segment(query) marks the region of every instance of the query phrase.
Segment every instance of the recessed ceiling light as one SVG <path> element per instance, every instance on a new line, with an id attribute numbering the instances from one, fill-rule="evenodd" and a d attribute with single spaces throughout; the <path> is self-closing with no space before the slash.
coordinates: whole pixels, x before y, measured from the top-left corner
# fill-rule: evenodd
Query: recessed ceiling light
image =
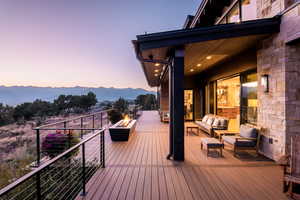
<path id="1" fill-rule="evenodd" d="M 208 59 L 208 60 L 212 58 L 212 56 L 207 56 L 206 59 Z"/>
<path id="2" fill-rule="evenodd" d="M 195 71 L 193 70 L 195 69 L 190 69 L 191 72 Z"/>
<path id="3" fill-rule="evenodd" d="M 154 74 L 155 77 L 159 76 L 157 75 L 159 74 Z"/>
<path id="4" fill-rule="evenodd" d="M 153 71 L 156 72 L 156 73 L 160 71 L 157 69 Z"/>
<path id="5" fill-rule="evenodd" d="M 155 66 L 158 66 L 156 67 L 160 66 L 160 63 L 155 63 Z"/>
<path id="6" fill-rule="evenodd" d="M 203 65 L 200 63 L 196 65 L 198 66 L 196 67 L 199 67 Z"/>

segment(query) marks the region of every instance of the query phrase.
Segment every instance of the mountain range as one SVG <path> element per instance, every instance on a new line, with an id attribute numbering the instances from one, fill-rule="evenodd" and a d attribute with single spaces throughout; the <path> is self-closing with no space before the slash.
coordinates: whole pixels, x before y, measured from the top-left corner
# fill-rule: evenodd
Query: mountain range
<path id="1" fill-rule="evenodd" d="M 126 99 L 135 99 L 138 95 L 143 94 L 155 94 L 155 92 L 139 88 L 114 88 L 112 87 L 108 88 L 102 87 L 94 88 L 75 86 L 77 87 L 46 87 L 24 86 L 0 86 L 0 103 L 11 105 L 15 105 L 26 102 L 31 102 L 37 99 L 41 99 L 47 101 L 51 101 L 51 102 L 61 94 L 68 95 L 81 95 L 86 94 L 91 91 L 96 94 L 98 101 L 103 101 L 107 100 L 112 101 L 122 97 Z"/>

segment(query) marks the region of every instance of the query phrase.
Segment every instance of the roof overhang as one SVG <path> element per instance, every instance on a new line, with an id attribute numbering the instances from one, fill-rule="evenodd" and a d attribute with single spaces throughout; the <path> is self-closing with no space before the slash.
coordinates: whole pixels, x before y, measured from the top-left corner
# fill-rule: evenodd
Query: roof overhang
<path id="1" fill-rule="evenodd" d="M 142 35 L 138 35 L 136 40 L 133 41 L 134 46 L 137 57 L 141 63 L 142 66 L 149 85 L 153 87 L 159 85 L 162 71 L 164 67 L 168 62 L 174 48 L 180 46 L 185 46 L 185 47 L 194 43 L 202 43 L 210 41 L 219 40 L 225 41 L 234 38 L 249 36 L 261 36 L 279 32 L 280 28 L 280 16 L 266 19 L 261 19 L 239 23 L 231 24 L 225 24 L 206 27 L 178 30 Z M 257 39 L 261 39 L 261 37 L 257 37 Z M 161 73 L 155 75 L 156 72 Z"/>

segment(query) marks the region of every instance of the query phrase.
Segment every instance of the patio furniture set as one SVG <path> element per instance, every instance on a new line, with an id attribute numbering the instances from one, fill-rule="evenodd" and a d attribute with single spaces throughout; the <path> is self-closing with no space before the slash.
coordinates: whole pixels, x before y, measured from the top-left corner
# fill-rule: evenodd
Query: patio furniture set
<path id="1" fill-rule="evenodd" d="M 215 115 L 208 114 L 210 115 L 205 115 L 201 121 L 197 121 L 192 125 L 188 125 L 186 130 L 188 135 L 194 129 L 196 129 L 198 134 L 200 129 L 210 135 L 212 137 L 207 137 L 201 138 L 201 150 L 204 146 L 207 150 L 207 155 L 209 155 L 210 149 L 218 149 L 220 152 L 221 157 L 222 155 L 222 150 L 225 144 L 229 145 L 233 147 L 234 157 L 238 150 L 254 150 L 258 151 L 258 147 L 260 138 L 260 133 L 259 135 L 260 128 L 249 124 L 242 124 L 239 131 L 232 130 L 228 130 L 229 119 Z"/>

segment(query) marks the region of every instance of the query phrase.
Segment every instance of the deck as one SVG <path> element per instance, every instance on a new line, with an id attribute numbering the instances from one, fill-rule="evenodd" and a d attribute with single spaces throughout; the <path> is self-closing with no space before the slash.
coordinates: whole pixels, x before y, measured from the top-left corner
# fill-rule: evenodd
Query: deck
<path id="1" fill-rule="evenodd" d="M 250 153 L 242 153 L 239 158 L 233 157 L 230 149 L 226 147 L 222 158 L 212 155 L 212 157 L 207 157 L 206 152 L 201 150 L 199 138 L 207 135 L 196 136 L 194 135 L 185 136 L 185 162 L 177 162 L 166 160 L 166 156 L 168 153 L 168 124 L 160 124 L 158 112 L 144 112 L 139 120 L 136 131 L 129 142 L 112 143 L 108 136 L 106 138 L 106 159 L 106 168 L 97 172 L 87 184 L 87 197 L 79 197 L 76 199 L 139 199 L 159 199 L 163 200 L 168 199 L 172 199 L 229 200 L 238 200 L 242 199 L 247 200 L 283 200 L 288 198 L 282 193 L 282 171 L 275 163 L 262 157 L 256 157 Z"/>

